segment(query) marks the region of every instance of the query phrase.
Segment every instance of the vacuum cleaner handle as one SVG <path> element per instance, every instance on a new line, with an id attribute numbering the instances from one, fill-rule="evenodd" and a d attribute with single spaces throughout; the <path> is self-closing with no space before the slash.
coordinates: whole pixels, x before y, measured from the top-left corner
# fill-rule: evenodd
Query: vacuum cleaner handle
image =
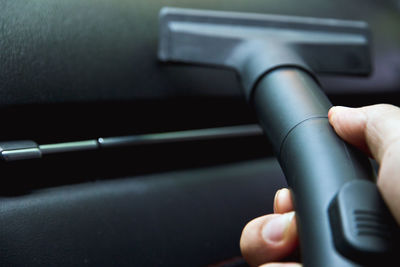
<path id="1" fill-rule="evenodd" d="M 374 182 L 375 176 L 367 157 L 361 154 L 338 137 L 328 122 L 327 114 L 331 104 L 320 88 L 313 73 L 365 75 L 371 72 L 370 41 L 368 26 L 365 22 L 314 18 L 171 8 L 165 8 L 160 11 L 160 39 L 158 57 L 162 62 L 176 62 L 199 65 L 218 66 L 235 70 L 240 78 L 247 99 L 254 105 L 263 129 L 274 147 L 292 192 L 296 211 L 302 257 L 304 267 L 314 267 L 374 265 L 389 261 L 398 244 L 398 227 L 382 199 Z"/>
<path id="2" fill-rule="evenodd" d="M 252 93 L 251 101 L 255 108 L 262 127 L 273 145 L 287 179 L 294 201 L 300 241 L 303 266 L 342 266 L 376 265 L 378 261 L 390 261 L 398 239 L 393 233 L 398 233 L 398 226 L 382 200 L 374 182 L 375 176 L 368 158 L 339 138 L 329 124 L 327 116 L 331 103 L 321 90 L 319 85 L 309 73 L 298 68 L 283 67 L 274 70 L 263 76 Z"/>

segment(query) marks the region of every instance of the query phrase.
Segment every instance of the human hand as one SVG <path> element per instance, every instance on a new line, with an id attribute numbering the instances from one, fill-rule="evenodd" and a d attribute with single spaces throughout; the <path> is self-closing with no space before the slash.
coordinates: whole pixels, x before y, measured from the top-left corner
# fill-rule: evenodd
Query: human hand
<path id="1" fill-rule="evenodd" d="M 398 223 L 400 223 L 400 108 L 385 104 L 381 104 L 359 108 L 334 107 L 328 112 L 329 121 L 338 135 L 347 142 L 357 147 L 372 157 L 379 163 L 380 167 L 378 176 L 377 185 L 385 201 Z M 295 263 L 272 263 L 283 259 L 291 254 L 297 248 L 297 232 L 292 202 L 289 190 L 281 189 L 276 193 L 274 201 L 274 214 L 266 215 L 255 219 L 248 223 L 242 233 L 240 244 L 242 255 L 251 266 L 276 267 L 297 267 L 302 265 Z"/>

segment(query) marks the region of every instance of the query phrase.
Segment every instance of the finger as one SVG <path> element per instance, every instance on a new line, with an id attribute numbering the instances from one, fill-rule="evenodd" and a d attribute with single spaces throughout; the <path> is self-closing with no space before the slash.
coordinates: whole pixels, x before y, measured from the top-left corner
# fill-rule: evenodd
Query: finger
<path id="1" fill-rule="evenodd" d="M 398 223 L 400 223 L 400 132 L 400 108 L 391 105 L 381 104 L 356 109 L 341 107 L 335 107 L 331 109 L 328 115 L 330 122 L 339 136 L 360 148 L 369 150 L 374 158 L 380 163 L 380 168 L 378 178 L 378 186 L 388 206 Z"/>
<path id="2" fill-rule="evenodd" d="M 346 141 L 351 144 L 357 147 L 370 155 L 370 151 L 366 142 L 365 135 L 364 134 L 367 122 L 367 119 L 364 113 L 359 109 L 337 106 L 331 108 L 328 113 L 329 122 L 333 127 L 337 134 Z"/>
<path id="3" fill-rule="evenodd" d="M 258 267 L 302 267 L 302 265 L 298 263 L 267 263 L 269 264 L 265 264 Z"/>
<path id="4" fill-rule="evenodd" d="M 381 105 L 376 105 L 359 108 L 335 107 L 331 108 L 328 114 L 329 120 L 338 135 L 348 142 L 364 150 L 369 151 L 379 163 L 382 161 L 384 155 L 388 148 L 400 139 L 400 109 L 394 106 L 385 104 L 379 104 Z"/>
<path id="5" fill-rule="evenodd" d="M 286 213 L 290 212 L 294 210 L 291 194 L 291 193 L 288 188 L 284 188 L 279 190 L 278 190 L 275 195 L 274 202 L 274 213 L 283 214 L 281 213 Z"/>
<path id="6" fill-rule="evenodd" d="M 273 214 L 260 217 L 253 220 L 246 225 L 242 233 L 240 244 L 242 254 L 246 261 L 252 266 L 258 266 L 258 265 L 273 261 L 277 261 L 287 256 L 293 252 L 297 245 L 297 232 L 294 212 L 290 212 L 283 214 Z"/>

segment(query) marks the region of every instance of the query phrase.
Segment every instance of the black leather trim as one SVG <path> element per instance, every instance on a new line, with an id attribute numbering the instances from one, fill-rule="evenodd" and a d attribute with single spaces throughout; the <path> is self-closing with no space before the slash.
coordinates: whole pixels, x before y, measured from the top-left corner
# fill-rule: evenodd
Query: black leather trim
<path id="1" fill-rule="evenodd" d="M 274 159 L 259 160 L 203 169 L 96 182 L 39 190 L 27 195 L 15 197 L 4 197 L 0 199 L 0 265 L 27 266 L 202 266 L 240 255 L 239 248 L 239 238 L 243 227 L 250 219 L 271 211 L 274 192 L 284 185 L 284 179 L 279 166 Z"/>

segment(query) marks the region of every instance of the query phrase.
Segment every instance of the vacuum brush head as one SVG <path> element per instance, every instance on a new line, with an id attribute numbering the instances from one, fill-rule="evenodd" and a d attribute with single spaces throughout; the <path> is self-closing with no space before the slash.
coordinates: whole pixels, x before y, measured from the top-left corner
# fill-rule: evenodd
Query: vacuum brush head
<path id="1" fill-rule="evenodd" d="M 371 69 L 369 45 L 370 41 L 368 26 L 365 22 L 315 18 L 247 13 L 211 11 L 164 7 L 160 12 L 160 24 L 158 57 L 160 61 L 186 63 L 200 65 L 207 65 L 231 68 L 238 72 L 247 96 L 259 79 L 270 70 L 283 66 L 293 66 L 306 70 L 310 73 L 347 74 L 352 75 L 366 75 L 370 73 Z"/>

